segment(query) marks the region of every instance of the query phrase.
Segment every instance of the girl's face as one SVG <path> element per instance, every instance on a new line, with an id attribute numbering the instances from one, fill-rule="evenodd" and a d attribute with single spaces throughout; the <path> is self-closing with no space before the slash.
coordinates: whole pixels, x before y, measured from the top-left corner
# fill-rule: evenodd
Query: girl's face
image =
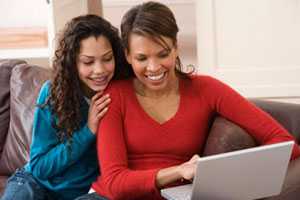
<path id="1" fill-rule="evenodd" d="M 109 82 L 112 78 L 114 73 L 115 66 L 115 62 L 113 52 L 111 45 L 109 41 L 106 37 L 101 35 L 102 36 L 96 37 L 92 36 L 82 40 L 80 43 L 80 51 L 77 58 L 77 68 L 79 76 L 82 86 L 84 92 L 87 97 L 91 97 L 97 92 L 103 91 L 107 86 Z"/>
<path id="2" fill-rule="evenodd" d="M 127 61 L 131 64 L 138 81 L 144 86 L 144 90 L 151 92 L 161 92 L 169 89 L 175 83 L 177 78 L 175 73 L 176 59 L 178 55 L 177 50 L 173 43 L 171 39 L 166 37 L 162 37 L 163 39 L 170 48 L 171 49 L 167 49 L 150 38 L 143 36 L 135 34 L 131 34 L 129 40 L 129 51 L 126 52 Z"/>

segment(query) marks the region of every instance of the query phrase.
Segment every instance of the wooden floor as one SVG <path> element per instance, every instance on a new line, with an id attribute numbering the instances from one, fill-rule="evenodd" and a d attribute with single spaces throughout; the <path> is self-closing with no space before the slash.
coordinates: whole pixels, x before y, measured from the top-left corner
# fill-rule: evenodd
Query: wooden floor
<path id="1" fill-rule="evenodd" d="M 47 48 L 48 46 L 48 37 L 47 28 L 43 27 L 28 27 L 24 28 L 0 28 L 0 49 L 15 49 L 34 48 Z"/>

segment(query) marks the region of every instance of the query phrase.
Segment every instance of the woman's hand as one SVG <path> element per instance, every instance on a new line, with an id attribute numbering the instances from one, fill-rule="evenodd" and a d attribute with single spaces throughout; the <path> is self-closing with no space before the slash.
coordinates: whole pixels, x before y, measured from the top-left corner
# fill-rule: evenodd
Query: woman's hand
<path id="1" fill-rule="evenodd" d="M 179 173 L 181 174 L 182 178 L 187 180 L 191 180 L 193 179 L 196 172 L 197 162 L 200 157 L 200 156 L 196 154 L 197 155 L 195 155 L 188 161 L 184 163 L 179 166 Z"/>
<path id="2" fill-rule="evenodd" d="M 182 179 L 191 180 L 193 179 L 196 171 L 197 161 L 200 157 L 198 155 L 194 155 L 190 160 L 180 165 L 178 165 L 166 168 L 159 170 L 156 176 L 156 184 L 157 188 L 165 188 L 163 187 L 169 184 Z"/>
<path id="3" fill-rule="evenodd" d="M 108 94 L 102 96 L 102 92 L 99 92 L 95 94 L 91 99 L 88 116 L 88 126 L 92 133 L 95 134 L 96 134 L 98 127 L 99 122 L 103 116 L 104 116 L 108 109 L 108 106 L 111 100 Z"/>

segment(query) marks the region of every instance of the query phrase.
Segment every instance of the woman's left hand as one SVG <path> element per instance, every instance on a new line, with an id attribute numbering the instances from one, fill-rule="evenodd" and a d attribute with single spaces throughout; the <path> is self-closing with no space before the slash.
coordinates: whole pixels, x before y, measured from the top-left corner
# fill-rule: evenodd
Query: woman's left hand
<path id="1" fill-rule="evenodd" d="M 180 173 L 183 179 L 188 180 L 192 180 L 194 177 L 196 171 L 197 163 L 197 162 L 200 157 L 199 155 L 195 154 L 190 160 L 184 163 L 179 166 Z"/>

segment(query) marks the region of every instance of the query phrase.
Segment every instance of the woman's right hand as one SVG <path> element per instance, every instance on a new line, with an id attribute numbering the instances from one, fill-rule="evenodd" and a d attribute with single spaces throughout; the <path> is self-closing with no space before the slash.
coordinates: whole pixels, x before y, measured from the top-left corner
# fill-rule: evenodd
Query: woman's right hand
<path id="1" fill-rule="evenodd" d="M 98 127 L 98 125 L 100 121 L 107 111 L 108 110 L 108 106 L 111 101 L 109 94 L 103 95 L 102 97 L 102 92 L 99 92 L 95 94 L 91 99 L 88 116 L 88 126 L 92 133 L 95 134 L 96 134 Z"/>
<path id="2" fill-rule="evenodd" d="M 191 181 L 193 179 L 196 172 L 197 164 L 197 162 L 200 157 L 199 155 L 195 154 L 190 160 L 184 163 L 179 166 L 179 173 L 181 174 L 182 178 L 186 180 L 190 180 Z"/>

